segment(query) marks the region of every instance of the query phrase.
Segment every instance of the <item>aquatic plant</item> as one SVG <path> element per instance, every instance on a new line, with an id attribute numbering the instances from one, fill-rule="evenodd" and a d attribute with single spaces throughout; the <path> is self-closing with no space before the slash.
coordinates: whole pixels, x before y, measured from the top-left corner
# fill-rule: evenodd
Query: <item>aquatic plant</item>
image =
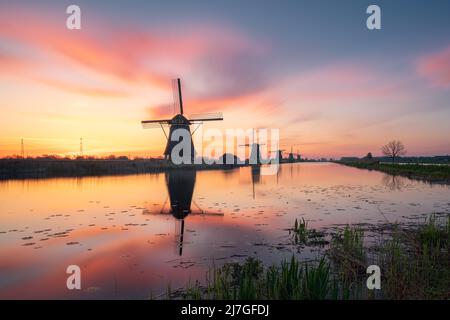
<path id="1" fill-rule="evenodd" d="M 361 229 L 347 225 L 343 230 L 338 231 L 333 238 L 328 253 L 335 264 L 345 273 L 350 273 L 354 275 L 365 272 L 364 266 L 366 265 L 366 253 L 364 247 L 364 233 Z"/>
<path id="2" fill-rule="evenodd" d="M 450 215 L 447 215 L 447 223 L 438 220 L 434 214 L 427 218 L 427 220 L 413 229 L 399 230 L 394 233 L 391 239 L 384 242 L 380 247 L 380 252 L 377 260 L 380 266 L 384 271 L 383 275 L 385 284 L 384 293 L 385 297 L 393 299 L 443 299 L 448 297 L 450 282 L 449 235 Z"/>
<path id="3" fill-rule="evenodd" d="M 295 237 L 296 244 L 297 243 L 305 243 L 308 239 L 308 223 L 303 217 L 299 222 L 296 218 L 295 221 L 293 230 Z"/>
<path id="4" fill-rule="evenodd" d="M 433 215 L 415 228 L 390 228 L 391 235 L 369 249 L 372 255 L 368 258 L 368 249 L 364 244 L 364 232 L 359 228 L 348 226 L 338 231 L 330 245 L 330 249 L 315 261 L 299 261 L 295 256 L 278 264 L 265 268 L 260 260 L 248 257 L 243 263 L 228 263 L 220 267 L 213 267 L 208 274 L 204 285 L 197 281 L 192 286 L 190 281 L 186 287 L 178 292 L 179 296 L 186 299 L 357 299 L 377 298 L 400 299 L 447 299 L 450 281 L 449 246 L 450 215 L 447 216 L 447 223 L 443 223 Z M 380 291 L 376 293 L 367 289 L 365 282 L 367 278 L 366 269 L 369 264 L 378 264 L 382 271 L 382 286 Z M 176 292 L 171 291 L 169 286 L 168 293 L 172 298 Z"/>

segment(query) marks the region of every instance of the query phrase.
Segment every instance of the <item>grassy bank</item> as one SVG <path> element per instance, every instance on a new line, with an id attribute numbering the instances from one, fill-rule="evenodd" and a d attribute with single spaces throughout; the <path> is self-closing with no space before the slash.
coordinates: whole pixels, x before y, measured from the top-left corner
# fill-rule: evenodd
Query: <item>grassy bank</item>
<path id="1" fill-rule="evenodd" d="M 195 165 L 175 165 L 167 161 L 160 159 L 150 159 L 128 160 L 116 159 L 112 160 L 106 159 L 0 159 L 0 179 L 15 179 L 38 178 L 61 177 L 86 176 L 117 175 L 124 174 L 155 173 L 178 169 L 212 170 L 217 169 L 228 169 L 238 167 L 237 165 L 222 165 L 218 164 L 212 165 L 201 164 Z"/>
<path id="2" fill-rule="evenodd" d="M 375 170 L 387 173 L 393 175 L 399 175 L 414 179 L 440 183 L 450 183 L 450 165 L 432 165 L 410 164 L 394 164 L 371 162 L 347 161 L 337 161 L 337 163 L 362 169 Z"/>
<path id="3" fill-rule="evenodd" d="M 356 227 L 347 226 L 334 234 L 328 249 L 313 262 L 299 261 L 294 257 L 277 265 L 265 268 L 257 258 L 248 258 L 244 263 L 229 263 L 219 268 L 214 266 L 206 277 L 205 282 L 188 283 L 185 287 L 173 292 L 169 289 L 164 298 L 200 299 L 412 299 L 450 299 L 449 233 L 450 227 L 450 216 L 438 219 L 433 215 L 426 221 L 414 227 L 389 226 L 388 229 L 378 229 L 380 239 L 370 246 L 366 245 L 364 231 Z M 381 290 L 368 290 L 366 284 L 367 278 L 366 267 L 375 264 L 381 268 Z M 304 223 L 300 228 L 298 223 L 294 232 L 300 233 L 302 237 L 317 236 L 316 231 L 308 230 Z"/>

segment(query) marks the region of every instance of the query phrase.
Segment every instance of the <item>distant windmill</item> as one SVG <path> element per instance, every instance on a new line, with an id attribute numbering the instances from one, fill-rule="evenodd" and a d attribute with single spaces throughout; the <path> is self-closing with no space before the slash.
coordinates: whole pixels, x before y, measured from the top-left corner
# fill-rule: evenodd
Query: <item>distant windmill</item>
<path id="1" fill-rule="evenodd" d="M 284 149 L 280 149 L 276 150 L 272 150 L 271 152 L 275 152 L 279 163 L 281 163 L 283 159 L 283 152 L 286 150 Z"/>
<path id="2" fill-rule="evenodd" d="M 24 144 L 24 140 L 22 137 L 21 142 L 21 158 L 24 159 L 25 157 L 25 149 Z"/>
<path id="3" fill-rule="evenodd" d="M 177 91 L 174 87 L 174 103 L 179 109 L 180 113 L 175 115 L 173 118 L 169 119 L 147 120 L 141 121 L 144 128 L 157 128 L 161 127 L 167 139 L 167 141 L 164 153 L 164 158 L 167 160 L 171 160 L 171 154 L 174 147 L 179 141 L 172 141 L 172 135 L 176 129 L 182 129 L 188 131 L 190 138 L 197 129 L 204 121 L 219 121 L 224 119 L 221 113 L 211 113 L 192 115 L 188 118 L 185 117 L 183 107 L 183 103 L 181 89 L 181 81 L 178 77 L 176 80 Z M 191 138 L 191 159 L 193 159 L 195 154 L 194 146 Z M 196 124 L 198 124 L 197 128 L 191 133 L 190 126 Z M 164 128 L 166 126 L 170 126 L 169 133 L 168 135 Z"/>
<path id="4" fill-rule="evenodd" d="M 289 154 L 289 162 L 294 162 L 295 158 L 294 160 L 294 155 L 292 145 L 291 148 L 291 152 Z"/>
<path id="5" fill-rule="evenodd" d="M 252 133 L 252 143 L 245 144 L 241 145 L 238 146 L 243 147 L 243 146 L 247 147 L 251 147 L 250 155 L 249 160 L 250 164 L 255 165 L 260 165 L 261 163 L 261 157 L 260 146 L 266 144 L 261 144 L 254 141 L 256 141 L 254 135 L 255 137 L 255 130 L 253 130 Z"/>
<path id="6" fill-rule="evenodd" d="M 299 152 L 299 150 L 297 150 L 297 161 L 301 161 L 301 156 Z"/>

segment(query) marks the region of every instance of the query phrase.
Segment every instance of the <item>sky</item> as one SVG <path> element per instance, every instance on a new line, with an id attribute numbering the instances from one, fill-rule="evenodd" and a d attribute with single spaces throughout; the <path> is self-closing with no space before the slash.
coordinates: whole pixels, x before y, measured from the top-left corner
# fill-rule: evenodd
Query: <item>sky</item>
<path id="1" fill-rule="evenodd" d="M 174 115 L 171 78 L 182 78 L 185 113 L 223 112 L 224 121 L 206 123 L 202 129 L 275 128 L 280 130 L 280 146 L 288 152 L 292 148 L 307 158 L 376 155 L 381 155 L 380 146 L 395 138 L 404 142 L 409 155 L 450 155 L 450 1 L 375 0 L 309 1 L 230 0 L 188 1 L 13 1 L 0 0 L 0 157 L 19 154 L 23 138 L 27 157 L 45 154 L 78 155 L 82 136 L 84 154 L 100 156 L 110 154 L 136 156 L 162 156 L 166 140 L 162 130 L 141 128 L 140 120 L 166 118 Z M 81 30 L 66 29 L 66 7 L 76 3 L 81 9 Z M 375 3 L 381 7 L 381 30 L 368 30 L 366 7 Z"/>

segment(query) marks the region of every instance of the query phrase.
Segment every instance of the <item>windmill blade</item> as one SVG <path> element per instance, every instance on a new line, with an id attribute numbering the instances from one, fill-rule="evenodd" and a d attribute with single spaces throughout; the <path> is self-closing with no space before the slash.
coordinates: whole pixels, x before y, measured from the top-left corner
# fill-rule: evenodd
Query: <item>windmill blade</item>
<path id="1" fill-rule="evenodd" d="M 178 79 L 172 79 L 172 86 L 173 104 L 173 114 L 177 114 L 180 109 L 180 94 L 179 96 L 180 91 L 178 89 Z"/>
<path id="2" fill-rule="evenodd" d="M 204 212 L 197 203 L 194 199 L 192 201 L 194 204 L 198 209 L 201 213 L 205 213 Z"/>
<path id="3" fill-rule="evenodd" d="M 190 214 L 188 215 L 192 216 L 199 215 L 205 216 L 209 216 L 222 217 L 226 215 L 222 212 L 206 212 L 198 209 L 196 210 L 192 210 Z"/>
<path id="4" fill-rule="evenodd" d="M 218 113 L 202 113 L 190 115 L 189 118 L 190 121 L 218 121 L 223 120 L 223 116 L 221 112 L 216 112 Z"/>
<path id="5" fill-rule="evenodd" d="M 155 122 L 157 123 L 142 123 L 143 128 L 146 129 L 155 129 L 168 128 L 170 125 L 167 123 L 161 123 Z"/>
<path id="6" fill-rule="evenodd" d="M 141 121 L 142 127 L 145 129 L 160 128 L 169 126 L 171 124 L 171 120 L 144 120 L 146 121 Z"/>
<path id="7" fill-rule="evenodd" d="M 164 202 L 162 208 L 161 206 L 160 214 L 163 214 L 164 213 L 164 209 L 168 200 L 169 196 L 167 195 Z"/>
<path id="8" fill-rule="evenodd" d="M 157 120 L 145 120 L 141 121 L 142 124 L 151 123 L 156 123 L 171 124 L 171 119 L 161 119 Z"/>

